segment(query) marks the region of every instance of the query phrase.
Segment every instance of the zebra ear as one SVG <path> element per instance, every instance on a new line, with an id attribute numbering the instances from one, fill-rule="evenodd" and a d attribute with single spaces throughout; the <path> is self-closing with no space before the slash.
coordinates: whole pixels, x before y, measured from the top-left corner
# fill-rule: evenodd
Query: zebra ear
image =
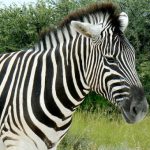
<path id="1" fill-rule="evenodd" d="M 124 32 L 128 25 L 128 16 L 125 12 L 121 12 L 119 16 L 120 24 L 120 29 L 123 33 Z"/>
<path id="2" fill-rule="evenodd" d="M 87 37 L 92 37 L 94 35 L 98 34 L 101 30 L 102 26 L 100 25 L 95 25 L 88 23 L 77 21 L 71 21 L 71 25 L 78 33 L 82 34 Z"/>

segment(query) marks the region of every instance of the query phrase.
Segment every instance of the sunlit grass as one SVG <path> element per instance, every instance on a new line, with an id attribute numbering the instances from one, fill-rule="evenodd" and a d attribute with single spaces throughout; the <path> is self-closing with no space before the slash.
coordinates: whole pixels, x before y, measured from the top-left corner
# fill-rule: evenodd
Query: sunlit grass
<path id="1" fill-rule="evenodd" d="M 102 113 L 80 112 L 80 111 L 75 113 L 71 129 L 59 146 L 59 150 L 149 150 L 150 148 L 150 117 L 148 116 L 141 122 L 140 122 L 136 124 L 130 125 L 124 122 L 124 121 L 119 114 L 119 116 L 114 114 L 112 115 L 107 116 Z"/>

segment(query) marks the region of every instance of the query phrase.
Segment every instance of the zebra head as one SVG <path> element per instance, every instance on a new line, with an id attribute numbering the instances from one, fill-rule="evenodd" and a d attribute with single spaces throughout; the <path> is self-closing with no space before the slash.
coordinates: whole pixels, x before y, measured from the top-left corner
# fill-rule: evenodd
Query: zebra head
<path id="1" fill-rule="evenodd" d="M 100 19 L 98 23 L 90 22 L 71 21 L 71 24 L 74 29 L 83 36 L 90 39 L 90 47 L 89 54 L 87 58 L 86 73 L 86 78 L 87 82 L 91 89 L 102 95 L 120 108 L 123 115 L 127 123 L 134 123 L 143 119 L 148 111 L 148 104 L 144 94 L 143 88 L 136 71 L 135 66 L 135 51 L 129 42 L 123 34 L 128 24 L 128 17 L 126 13 L 122 12 L 116 18 L 111 20 L 110 16 L 107 14 Z"/>

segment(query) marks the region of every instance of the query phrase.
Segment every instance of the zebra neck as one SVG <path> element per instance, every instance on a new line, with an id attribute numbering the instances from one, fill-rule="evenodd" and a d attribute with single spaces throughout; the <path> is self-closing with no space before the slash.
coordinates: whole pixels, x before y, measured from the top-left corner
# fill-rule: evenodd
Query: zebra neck
<path id="1" fill-rule="evenodd" d="M 64 99 L 67 99 L 73 103 L 75 107 L 79 105 L 87 94 L 89 93 L 89 86 L 88 86 L 85 78 L 87 62 L 88 53 L 89 45 L 89 40 L 84 37 L 83 37 L 74 31 L 69 27 L 64 27 L 63 29 L 50 32 L 44 38 L 40 43 L 39 42 L 42 51 L 43 48 L 43 51 L 48 52 L 47 62 L 49 62 L 49 65 L 46 65 L 50 67 L 52 72 L 57 73 L 55 74 L 51 73 L 51 76 L 54 76 L 52 80 L 56 79 L 55 84 L 57 89 L 57 85 L 59 85 L 59 93 L 65 92 L 67 96 L 68 97 Z"/>

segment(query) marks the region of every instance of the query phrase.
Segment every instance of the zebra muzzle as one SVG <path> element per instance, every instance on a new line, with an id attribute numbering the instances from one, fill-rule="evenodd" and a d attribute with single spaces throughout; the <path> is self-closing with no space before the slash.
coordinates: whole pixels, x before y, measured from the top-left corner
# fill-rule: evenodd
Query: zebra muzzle
<path id="1" fill-rule="evenodd" d="M 134 99 L 127 100 L 123 102 L 122 106 L 120 107 L 121 109 L 122 114 L 126 122 L 132 124 L 140 121 L 143 120 L 143 119 L 146 115 L 148 111 L 148 104 L 146 99 L 144 96 L 143 100 L 139 101 Z"/>

